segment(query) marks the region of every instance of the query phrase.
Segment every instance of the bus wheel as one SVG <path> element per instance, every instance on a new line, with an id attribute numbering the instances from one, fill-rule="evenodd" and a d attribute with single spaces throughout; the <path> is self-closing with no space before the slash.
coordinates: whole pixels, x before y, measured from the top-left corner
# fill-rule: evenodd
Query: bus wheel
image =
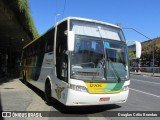
<path id="1" fill-rule="evenodd" d="M 49 81 L 47 80 L 45 84 L 45 98 L 47 103 L 51 103 L 52 102 L 51 91 L 51 86 Z"/>

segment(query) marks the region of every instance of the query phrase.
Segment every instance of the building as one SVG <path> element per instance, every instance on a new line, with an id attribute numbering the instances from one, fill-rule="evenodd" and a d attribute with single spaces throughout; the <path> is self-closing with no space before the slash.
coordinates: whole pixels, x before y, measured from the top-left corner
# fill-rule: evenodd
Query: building
<path id="1" fill-rule="evenodd" d="M 28 0 L 0 0 L 0 78 L 5 76 L 12 77 L 18 77 L 19 68 L 22 49 L 25 45 L 39 35 L 34 25 L 34 23 L 30 14 L 28 2 Z"/>

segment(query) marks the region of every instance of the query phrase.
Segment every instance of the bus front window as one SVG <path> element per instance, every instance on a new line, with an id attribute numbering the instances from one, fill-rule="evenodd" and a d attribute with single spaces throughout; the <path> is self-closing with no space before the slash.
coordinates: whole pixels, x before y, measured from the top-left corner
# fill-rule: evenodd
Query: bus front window
<path id="1" fill-rule="evenodd" d="M 124 44 L 120 46 L 118 42 L 118 44 L 113 44 L 110 42 L 106 42 L 105 40 L 93 38 L 86 37 L 82 37 L 78 36 L 75 41 L 75 48 L 71 55 L 71 78 L 76 79 L 87 81 L 95 81 L 114 82 L 118 80 L 118 79 L 125 80 L 128 78 L 128 70 L 127 68 L 128 64 L 126 56 L 126 48 Z M 120 70 L 122 72 L 119 72 L 119 68 L 116 67 L 121 67 Z"/>

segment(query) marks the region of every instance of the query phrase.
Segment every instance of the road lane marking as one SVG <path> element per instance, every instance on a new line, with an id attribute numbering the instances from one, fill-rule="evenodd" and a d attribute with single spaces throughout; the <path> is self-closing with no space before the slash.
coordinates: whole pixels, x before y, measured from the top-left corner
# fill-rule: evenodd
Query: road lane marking
<path id="1" fill-rule="evenodd" d="M 143 80 L 131 79 L 131 80 L 143 82 L 154 84 L 159 84 L 160 86 L 160 83 L 154 82 L 145 81 Z"/>
<path id="2" fill-rule="evenodd" d="M 131 90 L 142 93 L 156 97 L 160 98 L 160 96 L 153 94 L 142 91 L 136 89 L 130 88 L 130 90 Z"/>

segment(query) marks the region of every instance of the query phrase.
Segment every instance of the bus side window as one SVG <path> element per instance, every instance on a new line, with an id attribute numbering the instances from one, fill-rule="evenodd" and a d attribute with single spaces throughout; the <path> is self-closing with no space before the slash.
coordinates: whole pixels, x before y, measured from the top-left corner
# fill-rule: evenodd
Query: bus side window
<path id="1" fill-rule="evenodd" d="M 40 54 L 44 54 L 45 50 L 45 41 L 43 37 L 42 37 L 39 42 L 39 52 Z"/>
<path id="2" fill-rule="evenodd" d="M 67 51 L 67 35 L 64 34 L 67 28 L 67 23 L 65 20 L 65 22 L 59 25 L 57 29 L 57 33 L 56 44 L 56 68 L 57 78 L 59 78 L 59 79 L 67 82 L 68 80 L 68 55 L 64 53 Z"/>
<path id="3" fill-rule="evenodd" d="M 45 52 L 53 52 L 54 42 L 54 33 L 55 29 L 51 29 L 53 30 L 49 31 L 49 33 L 47 37 L 46 38 L 46 45 Z"/>

